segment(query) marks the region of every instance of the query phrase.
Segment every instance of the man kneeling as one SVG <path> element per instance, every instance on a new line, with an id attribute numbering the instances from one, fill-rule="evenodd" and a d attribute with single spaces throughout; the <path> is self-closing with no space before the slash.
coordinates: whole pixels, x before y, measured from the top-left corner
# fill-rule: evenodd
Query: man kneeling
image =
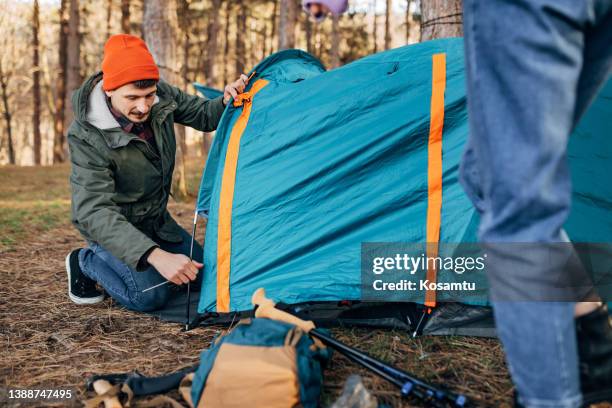
<path id="1" fill-rule="evenodd" d="M 73 95 L 74 121 L 69 128 L 68 137 L 72 167 L 70 179 L 72 191 L 72 222 L 89 244 L 87 248 L 74 250 L 66 258 L 70 299 L 77 304 L 93 304 L 103 300 L 103 294 L 96 289 L 96 281 L 118 302 L 130 310 L 149 311 L 163 307 L 171 294 L 168 284 L 147 292 L 143 290 L 168 280 L 178 285 L 195 281 L 202 264 L 189 260 L 190 235 L 173 220 L 167 210 L 175 159 L 176 144 L 174 122 L 207 132 L 215 131 L 227 102 L 245 89 L 248 80 L 245 75 L 231 85 L 226 86 L 224 96 L 210 101 L 188 94 L 159 80 L 159 71 L 145 43 L 137 37 L 123 34 L 112 36 L 105 45 L 102 72 L 91 76 Z M 202 260 L 202 247 L 195 244 L 192 258 Z"/>

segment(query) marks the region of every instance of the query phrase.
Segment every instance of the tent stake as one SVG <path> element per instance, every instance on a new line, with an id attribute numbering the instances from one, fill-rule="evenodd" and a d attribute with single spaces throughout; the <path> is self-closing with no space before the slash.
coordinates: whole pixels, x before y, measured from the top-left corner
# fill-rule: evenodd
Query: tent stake
<path id="1" fill-rule="evenodd" d="M 425 307 L 421 316 L 412 335 L 412 338 L 416 338 L 419 333 L 419 331 L 426 315 L 431 313 L 431 308 L 427 307 Z"/>

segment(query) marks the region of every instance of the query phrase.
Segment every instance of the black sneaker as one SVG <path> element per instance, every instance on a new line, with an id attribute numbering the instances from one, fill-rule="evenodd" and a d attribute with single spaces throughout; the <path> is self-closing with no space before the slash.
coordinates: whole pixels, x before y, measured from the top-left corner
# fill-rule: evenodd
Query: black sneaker
<path id="1" fill-rule="evenodd" d="M 581 378 L 581 386 L 584 397 L 585 403 L 591 403 L 607 401 L 612 401 L 612 322 L 606 305 L 604 303 L 594 311 L 576 319 L 576 327 L 579 357 L 579 366 Z"/>
<path id="2" fill-rule="evenodd" d="M 71 300 L 77 304 L 94 304 L 104 301 L 104 295 L 96 287 L 96 282 L 84 275 L 79 265 L 78 256 L 81 249 L 77 249 L 70 252 L 67 256 L 65 261 L 67 274 L 68 274 L 68 293 Z"/>

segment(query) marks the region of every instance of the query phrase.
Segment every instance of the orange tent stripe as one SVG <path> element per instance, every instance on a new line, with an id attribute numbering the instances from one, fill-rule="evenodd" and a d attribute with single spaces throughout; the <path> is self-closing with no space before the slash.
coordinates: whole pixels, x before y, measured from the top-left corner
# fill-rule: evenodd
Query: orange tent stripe
<path id="1" fill-rule="evenodd" d="M 442 139 L 444 119 L 444 96 L 446 84 L 446 54 L 433 54 L 432 61 L 432 88 L 430 112 L 430 126 L 428 146 L 428 198 L 426 234 L 427 248 L 427 257 L 437 257 L 440 233 L 442 198 Z M 425 305 L 433 308 L 436 304 L 436 291 L 427 290 L 425 297 Z M 435 282 L 437 278 L 437 271 L 434 261 L 433 265 L 428 265 L 427 278 L 430 282 Z"/>
<path id="2" fill-rule="evenodd" d="M 231 266 L 232 215 L 234 192 L 239 151 L 241 138 L 247 126 L 252 106 L 251 99 L 243 103 L 243 111 L 235 123 L 231 132 L 226 153 L 222 179 L 219 209 L 217 256 L 217 302 L 216 306 L 217 312 L 230 312 L 230 293 L 229 282 Z M 249 92 L 251 98 L 259 91 L 267 85 L 268 81 L 261 79 L 254 83 Z"/>

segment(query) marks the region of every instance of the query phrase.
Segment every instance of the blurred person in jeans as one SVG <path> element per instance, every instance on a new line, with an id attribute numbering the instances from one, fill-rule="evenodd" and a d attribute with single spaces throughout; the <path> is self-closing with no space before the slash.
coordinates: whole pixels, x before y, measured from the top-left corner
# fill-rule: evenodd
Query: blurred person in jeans
<path id="1" fill-rule="evenodd" d="M 612 0 L 464 0 L 464 26 L 470 135 L 461 166 L 461 179 L 468 195 L 482 214 L 479 235 L 481 241 L 495 246 L 495 256 L 486 264 L 498 334 L 503 344 L 510 373 L 518 392 L 517 405 L 529 407 L 579 407 L 584 398 L 610 398 L 612 385 L 612 330 L 607 308 L 600 302 L 538 301 L 536 293 L 545 293 L 562 277 L 563 269 L 531 258 L 540 246 L 546 252 L 546 246 L 569 241 L 562 228 L 569 214 L 571 198 L 571 188 L 567 157 L 568 138 L 580 118 L 610 74 L 612 65 Z M 534 253 L 524 254 L 513 250 L 512 243 L 534 243 Z"/>

